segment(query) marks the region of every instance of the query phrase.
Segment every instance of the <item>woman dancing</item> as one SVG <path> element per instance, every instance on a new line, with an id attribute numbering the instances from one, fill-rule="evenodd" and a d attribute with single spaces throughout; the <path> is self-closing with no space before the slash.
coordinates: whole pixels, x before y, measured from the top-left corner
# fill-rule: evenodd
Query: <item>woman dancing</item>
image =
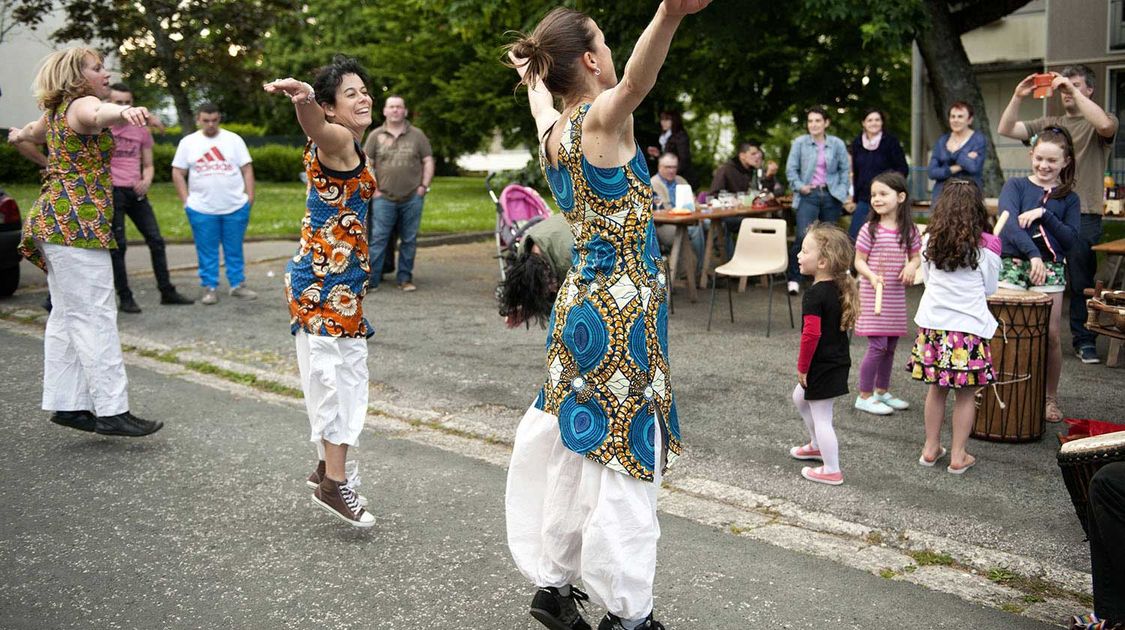
<path id="1" fill-rule="evenodd" d="M 506 505 L 509 546 L 519 570 L 539 588 L 532 601 L 530 614 L 546 626 L 558 630 L 590 629 L 575 605 L 589 597 L 573 585 L 580 579 L 592 598 L 609 610 L 598 630 L 664 629 L 652 616 L 658 525 L 655 500 L 664 468 L 683 452 L 667 356 L 667 293 L 670 280 L 664 273 L 651 214 L 652 191 L 643 152 L 634 138 L 633 112 L 653 86 L 681 19 L 706 7 L 710 0 L 664 0 L 638 41 L 619 82 L 602 30 L 587 15 L 565 8 L 554 9 L 532 30 L 510 46 L 509 58 L 526 86 L 540 142 L 540 160 L 554 197 L 575 235 L 576 261 L 559 290 L 549 325 L 546 382 L 517 430 L 507 484 Z M 556 95 L 562 102 L 562 112 L 553 107 Z"/>
<path id="2" fill-rule="evenodd" d="M 306 405 L 311 427 L 310 440 L 317 445 L 318 463 L 306 482 L 313 490 L 313 502 L 354 527 L 373 527 L 376 518 L 365 509 L 366 501 L 355 492 L 359 474 L 347 475 L 345 465 L 349 446 L 355 446 L 364 423 L 368 402 L 367 338 L 374 332 L 363 314 L 362 303 L 370 270 L 365 220 L 367 204 L 377 186 L 359 142 L 372 119 L 366 72 L 354 59 L 338 56 L 317 72 L 313 86 L 288 77 L 264 85 L 266 92 L 284 94 L 294 103 L 298 121 L 309 139 L 304 156 L 308 185 L 307 203 L 298 251 L 286 267 L 285 286 Z"/>

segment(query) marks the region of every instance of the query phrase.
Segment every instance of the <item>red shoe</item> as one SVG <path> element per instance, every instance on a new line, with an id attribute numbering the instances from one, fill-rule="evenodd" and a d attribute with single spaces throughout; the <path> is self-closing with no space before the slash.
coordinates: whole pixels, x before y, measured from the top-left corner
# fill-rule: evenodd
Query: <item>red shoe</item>
<path id="1" fill-rule="evenodd" d="M 822 456 L 820 451 L 812 447 L 810 443 L 805 445 L 794 447 L 789 450 L 789 454 L 794 458 L 800 460 L 822 460 Z"/>
<path id="2" fill-rule="evenodd" d="M 844 482 L 842 472 L 828 473 L 823 471 L 823 466 L 815 468 L 809 467 L 802 468 L 801 474 L 805 479 L 816 482 L 831 485 L 840 485 Z"/>

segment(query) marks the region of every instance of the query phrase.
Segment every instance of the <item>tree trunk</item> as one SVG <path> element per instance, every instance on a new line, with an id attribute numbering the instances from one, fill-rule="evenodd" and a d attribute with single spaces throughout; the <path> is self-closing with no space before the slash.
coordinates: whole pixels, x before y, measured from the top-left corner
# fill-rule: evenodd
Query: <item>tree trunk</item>
<path id="1" fill-rule="evenodd" d="M 157 63 L 163 72 L 167 83 L 167 90 L 172 99 L 177 113 L 178 121 L 184 134 L 194 131 L 194 120 L 190 101 L 178 63 L 175 56 L 175 47 L 168 39 L 167 35 L 161 27 L 159 15 L 154 11 L 145 11 L 145 20 L 154 40 Z"/>
<path id="2" fill-rule="evenodd" d="M 985 196 L 997 197 L 1004 182 L 991 132 L 992 128 L 975 74 L 950 14 L 947 0 L 923 0 L 930 20 L 928 26 L 917 33 L 917 44 L 929 75 L 932 99 L 938 119 L 946 127 L 948 109 L 951 103 L 961 100 L 970 104 L 974 111 L 973 127 L 983 133 L 987 140 L 987 154 L 982 174 Z"/>

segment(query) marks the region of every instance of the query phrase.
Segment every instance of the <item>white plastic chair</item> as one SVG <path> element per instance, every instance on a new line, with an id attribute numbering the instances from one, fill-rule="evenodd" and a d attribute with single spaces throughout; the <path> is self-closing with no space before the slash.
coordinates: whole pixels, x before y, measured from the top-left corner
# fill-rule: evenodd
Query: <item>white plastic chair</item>
<path id="1" fill-rule="evenodd" d="M 767 316 L 767 337 L 769 336 L 772 316 L 773 275 L 787 271 L 789 259 L 785 219 L 744 218 L 741 223 L 734 253 L 730 260 L 714 270 L 716 277 L 720 275 L 740 278 L 763 275 L 767 277 L 769 298 Z M 727 282 L 731 323 L 734 321 L 732 290 L 734 282 Z M 711 302 L 708 325 L 710 331 L 713 315 L 716 283 L 712 281 Z M 791 299 L 787 291 L 786 294 L 791 328 L 795 327 Z"/>

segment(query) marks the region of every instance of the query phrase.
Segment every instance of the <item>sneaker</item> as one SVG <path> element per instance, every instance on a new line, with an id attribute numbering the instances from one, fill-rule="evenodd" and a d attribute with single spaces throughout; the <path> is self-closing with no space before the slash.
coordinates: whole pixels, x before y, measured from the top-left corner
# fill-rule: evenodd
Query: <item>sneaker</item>
<path id="1" fill-rule="evenodd" d="M 909 403 L 893 395 L 889 391 L 882 394 L 873 394 L 883 403 L 894 410 L 905 410 L 911 407 Z"/>
<path id="2" fill-rule="evenodd" d="M 136 437 L 144 436 L 154 433 L 163 427 L 163 423 L 159 421 L 152 421 L 139 418 L 127 411 L 123 413 L 111 416 L 96 416 L 94 431 L 102 435 Z"/>
<path id="3" fill-rule="evenodd" d="M 56 411 L 50 416 L 50 421 L 56 424 L 67 427 L 87 432 L 95 432 L 96 417 L 92 412 L 84 410 L 77 411 Z"/>
<path id="4" fill-rule="evenodd" d="M 219 300 L 216 288 L 208 287 L 204 289 L 204 293 L 200 301 L 205 305 L 210 305 L 217 304 Z"/>
<path id="5" fill-rule="evenodd" d="M 881 398 L 873 395 L 865 399 L 858 395 L 854 407 L 861 411 L 876 415 L 888 415 L 893 413 L 894 409 L 883 402 Z"/>
<path id="6" fill-rule="evenodd" d="M 417 288 L 412 282 L 406 281 L 408 282 L 403 282 L 398 284 L 398 288 L 405 292 L 412 292 L 417 290 Z"/>
<path id="7" fill-rule="evenodd" d="M 623 630 L 623 626 L 620 618 L 608 612 L 598 625 L 598 630 Z M 659 622 L 655 621 L 651 612 L 641 625 L 636 626 L 636 630 L 665 630 L 664 626 Z"/>
<path id="8" fill-rule="evenodd" d="M 840 485 L 844 482 L 842 472 L 828 473 L 823 471 L 823 466 L 814 468 L 810 467 L 802 467 L 801 475 L 806 479 L 814 482 L 832 485 Z"/>
<path id="9" fill-rule="evenodd" d="M 132 296 L 126 296 L 121 298 L 120 299 L 119 310 L 123 312 L 136 314 L 142 312 L 141 307 L 137 304 Z"/>
<path id="10" fill-rule="evenodd" d="M 229 294 L 233 297 L 246 300 L 253 300 L 258 298 L 257 293 L 241 284 L 230 289 Z"/>
<path id="11" fill-rule="evenodd" d="M 800 460 L 822 460 L 822 456 L 819 450 L 812 447 L 811 444 L 806 444 L 802 446 L 793 447 L 789 450 L 789 454 L 794 458 Z"/>
<path id="12" fill-rule="evenodd" d="M 533 598 L 529 612 L 531 616 L 548 628 L 555 630 L 591 630 L 591 626 L 584 619 L 579 611 L 579 606 L 584 612 L 584 602 L 589 600 L 589 596 L 574 586 L 569 586 L 569 595 L 563 596 L 557 587 L 540 587 Z"/>
<path id="13" fill-rule="evenodd" d="M 360 507 L 366 508 L 368 505 L 368 501 L 366 497 L 359 495 L 357 489 L 360 483 L 358 472 L 358 466 L 355 466 L 349 474 L 346 483 L 356 494 Z M 326 465 L 325 460 L 320 460 L 312 473 L 307 477 L 306 484 L 310 489 L 316 489 L 319 485 L 324 476 Z M 353 465 L 356 462 L 346 462 Z"/>
<path id="14" fill-rule="evenodd" d="M 790 296 L 795 296 L 799 294 L 799 283 L 795 281 L 788 281 L 787 286 L 787 290 Z"/>
<path id="15" fill-rule="evenodd" d="M 1063 421 L 1063 415 L 1059 406 L 1057 397 L 1051 396 L 1047 396 L 1045 402 L 1045 418 L 1047 422 L 1056 423 Z"/>
<path id="16" fill-rule="evenodd" d="M 193 304 L 194 300 L 187 297 L 179 293 L 174 288 L 162 294 L 160 303 L 163 305 L 186 305 Z"/>
<path id="17" fill-rule="evenodd" d="M 324 477 L 312 496 L 312 501 L 316 504 L 354 527 L 369 528 L 375 524 L 375 517 L 358 504 L 358 499 L 355 493 L 348 487 L 346 482 L 337 482 L 329 478 Z"/>
<path id="18" fill-rule="evenodd" d="M 1084 364 L 1096 364 L 1100 362 L 1095 346 L 1086 345 L 1088 346 L 1081 346 L 1075 350 L 1077 356 Z"/>

